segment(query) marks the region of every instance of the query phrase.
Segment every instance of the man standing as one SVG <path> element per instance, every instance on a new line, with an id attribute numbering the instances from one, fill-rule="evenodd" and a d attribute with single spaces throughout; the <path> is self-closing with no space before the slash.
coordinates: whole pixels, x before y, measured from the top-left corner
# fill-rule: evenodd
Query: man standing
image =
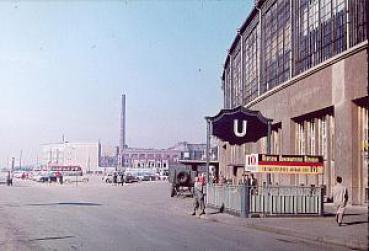
<path id="1" fill-rule="evenodd" d="M 118 178 L 116 170 L 114 173 L 113 171 L 113 182 L 112 182 L 114 186 L 116 186 L 118 181 L 117 180 L 117 176 Z"/>
<path id="2" fill-rule="evenodd" d="M 195 179 L 194 186 L 194 210 L 192 214 L 192 215 L 196 215 L 196 211 L 200 208 L 201 212 L 199 215 L 201 216 L 201 215 L 205 214 L 205 207 L 203 189 L 204 182 L 203 179 L 204 178 L 203 176 L 201 180 L 200 177 L 196 177 Z"/>
<path id="3" fill-rule="evenodd" d="M 122 171 L 120 178 L 122 179 L 120 180 L 121 182 L 122 187 L 124 183 L 124 174 Z"/>
<path id="4" fill-rule="evenodd" d="M 255 195 L 257 194 L 257 190 L 258 182 L 256 178 L 252 172 L 251 174 L 250 182 L 251 188 L 251 194 Z"/>
<path id="5" fill-rule="evenodd" d="M 347 204 L 348 198 L 348 192 L 347 188 L 343 185 L 342 184 L 342 177 L 338 176 L 336 179 L 337 183 L 333 188 L 332 198 L 336 208 L 337 209 L 336 214 L 336 222 L 337 222 L 340 227 L 342 224 L 344 213 L 345 208 Z"/>
<path id="6" fill-rule="evenodd" d="M 239 186 L 240 185 L 250 186 L 251 185 L 251 181 L 248 174 L 247 173 L 243 173 L 241 178 L 239 182 Z"/>

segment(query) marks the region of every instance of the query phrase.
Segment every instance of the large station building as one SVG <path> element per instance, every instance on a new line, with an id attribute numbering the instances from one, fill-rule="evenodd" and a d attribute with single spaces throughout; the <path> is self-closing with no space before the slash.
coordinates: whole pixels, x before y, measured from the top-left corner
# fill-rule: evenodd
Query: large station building
<path id="1" fill-rule="evenodd" d="M 251 12 L 239 29 L 226 56 L 222 78 L 222 86 L 224 93 L 224 105 L 226 109 L 242 106 L 251 110 L 260 111 L 264 116 L 273 120 L 272 125 L 271 150 L 272 154 L 291 154 L 322 155 L 324 159 L 324 174 L 318 175 L 272 174 L 271 180 L 272 184 L 286 185 L 325 185 L 329 196 L 337 175 L 342 176 L 344 182 L 348 187 L 351 204 L 363 204 L 368 202 L 368 75 L 368 26 L 369 0 L 270 0 L 257 2 Z M 262 138 L 256 143 L 250 143 L 239 146 L 230 145 L 226 142 L 220 142 L 219 152 L 220 172 L 236 183 L 244 169 L 245 153 L 266 153 L 266 139 Z M 266 180 L 266 175 L 259 174 L 259 181 Z"/>

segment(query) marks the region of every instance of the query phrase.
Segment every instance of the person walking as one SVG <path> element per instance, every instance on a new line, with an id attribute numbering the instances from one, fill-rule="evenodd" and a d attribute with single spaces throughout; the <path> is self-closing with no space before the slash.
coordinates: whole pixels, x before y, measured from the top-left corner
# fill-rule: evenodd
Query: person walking
<path id="1" fill-rule="evenodd" d="M 122 172 L 120 176 L 121 187 L 122 186 L 124 185 L 124 173 Z"/>
<path id="2" fill-rule="evenodd" d="M 250 181 L 251 189 L 251 194 L 256 195 L 257 193 L 258 182 L 256 178 L 252 172 L 251 175 Z"/>
<path id="3" fill-rule="evenodd" d="M 7 176 L 6 182 L 8 186 L 12 186 L 12 176 L 11 171 L 8 171 Z"/>
<path id="4" fill-rule="evenodd" d="M 113 182 L 112 182 L 115 187 L 117 184 L 117 179 L 118 177 L 116 172 L 113 172 Z"/>
<path id="5" fill-rule="evenodd" d="M 194 205 L 194 210 L 192 214 L 193 216 L 196 215 L 196 212 L 199 208 L 201 211 L 200 216 L 204 214 L 205 214 L 205 205 L 204 200 L 203 187 L 204 183 L 203 180 L 198 177 L 195 178 L 194 187 L 194 195 L 193 193 L 194 198 L 193 207 Z"/>
<path id="6" fill-rule="evenodd" d="M 343 225 L 342 224 L 344 213 L 348 200 L 348 192 L 347 187 L 342 184 L 342 177 L 338 176 L 337 176 L 336 180 L 336 184 L 333 188 L 332 196 L 331 199 L 333 199 L 334 204 L 336 208 L 336 221 L 338 225 L 339 226 Z"/>

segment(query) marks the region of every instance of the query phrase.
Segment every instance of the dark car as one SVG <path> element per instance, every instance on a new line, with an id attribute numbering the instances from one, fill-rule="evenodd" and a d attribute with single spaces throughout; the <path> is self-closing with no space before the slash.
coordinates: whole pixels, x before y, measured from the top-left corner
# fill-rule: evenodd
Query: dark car
<path id="1" fill-rule="evenodd" d="M 154 181 L 156 180 L 156 176 L 155 173 L 147 172 L 145 172 L 143 176 L 143 179 L 141 180 L 146 181 Z"/>
<path id="2" fill-rule="evenodd" d="M 132 174 L 133 173 L 126 172 L 124 175 L 124 182 L 127 183 L 137 182 L 139 181 L 138 177 Z"/>

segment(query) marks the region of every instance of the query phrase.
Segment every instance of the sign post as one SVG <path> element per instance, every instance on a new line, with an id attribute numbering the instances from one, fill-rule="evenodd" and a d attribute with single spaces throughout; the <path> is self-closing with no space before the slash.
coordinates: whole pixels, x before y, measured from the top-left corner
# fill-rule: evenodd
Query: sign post
<path id="1" fill-rule="evenodd" d="M 220 139 L 227 142 L 231 145 L 240 145 L 252 142 L 256 142 L 263 137 L 267 137 L 267 153 L 271 154 L 271 126 L 272 120 L 263 116 L 259 111 L 253 111 L 241 106 L 230 109 L 223 109 L 216 115 L 212 117 L 206 117 L 208 125 L 207 130 L 207 136 L 210 133 Z M 271 175 L 267 173 L 267 183 L 271 183 Z M 207 148 L 209 147 L 209 140 L 207 137 Z M 207 157 L 208 159 L 208 152 Z"/>

